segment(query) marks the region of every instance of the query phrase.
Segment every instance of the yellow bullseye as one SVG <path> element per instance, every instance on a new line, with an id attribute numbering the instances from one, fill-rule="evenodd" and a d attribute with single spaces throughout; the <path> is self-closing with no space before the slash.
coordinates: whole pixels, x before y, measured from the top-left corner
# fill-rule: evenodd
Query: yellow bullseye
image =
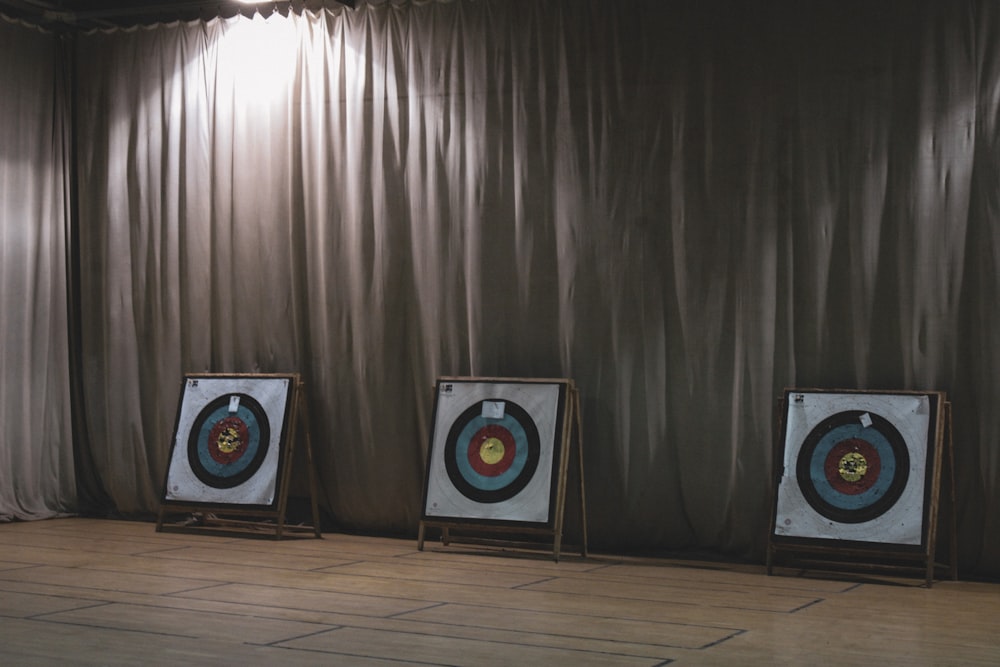
<path id="1" fill-rule="evenodd" d="M 857 482 L 867 473 L 868 467 L 867 461 L 864 456 L 857 452 L 849 452 L 840 459 L 838 469 L 839 473 L 843 479 L 849 482 Z"/>
<path id="2" fill-rule="evenodd" d="M 217 440 L 217 446 L 220 451 L 227 454 L 232 453 L 238 449 L 241 445 L 237 430 L 231 426 L 227 426 L 221 432 Z"/>
<path id="3" fill-rule="evenodd" d="M 504 443 L 496 437 L 489 437 L 483 441 L 480 447 L 480 457 L 486 463 L 492 465 L 499 463 L 503 459 L 505 451 Z"/>

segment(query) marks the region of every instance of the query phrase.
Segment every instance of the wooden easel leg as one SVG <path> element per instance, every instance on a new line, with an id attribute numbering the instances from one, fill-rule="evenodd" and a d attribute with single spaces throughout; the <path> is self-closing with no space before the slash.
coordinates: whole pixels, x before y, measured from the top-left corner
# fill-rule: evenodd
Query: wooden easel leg
<path id="1" fill-rule="evenodd" d="M 418 529 L 418 534 L 417 545 L 418 551 L 423 551 L 424 546 L 425 530 L 425 526 L 423 521 L 420 521 Z"/>
<path id="2" fill-rule="evenodd" d="M 317 488 L 316 475 L 310 461 L 310 466 L 309 475 L 311 510 L 313 522 L 313 528 L 314 536 L 318 539 L 322 539 L 321 529 L 317 498 Z M 307 439 L 307 448 L 309 446 Z M 311 454 L 309 458 L 311 459 Z"/>
<path id="3" fill-rule="evenodd" d="M 577 451 L 579 482 L 579 495 L 582 539 L 581 550 L 581 556 L 586 558 L 588 554 L 588 539 L 586 509 L 584 475 L 583 441 L 582 434 L 582 420 L 579 391 L 574 388 L 575 420 Z"/>
<path id="4" fill-rule="evenodd" d="M 287 508 L 288 488 L 291 481 L 291 473 L 295 460 L 295 453 L 296 429 L 300 415 L 300 404 L 302 400 L 302 383 L 298 381 L 293 390 L 291 412 L 289 422 L 287 461 L 282 472 L 278 494 L 278 503 L 275 532 L 275 539 L 281 540 L 283 534 Z"/>
<path id="5" fill-rule="evenodd" d="M 947 480 L 948 484 L 950 535 L 950 548 L 949 575 L 954 582 L 958 580 L 957 514 L 954 457 L 953 432 L 951 402 L 945 402 L 945 412 L 947 428 L 946 437 L 946 463 L 948 470 Z"/>
<path id="6" fill-rule="evenodd" d="M 771 515 L 769 523 L 769 530 L 766 554 L 766 576 L 772 576 L 775 553 L 774 541 L 778 491 L 781 483 L 781 473 L 775 470 L 771 488 Z M 783 454 L 783 436 L 785 425 L 785 412 L 787 404 L 783 396 L 776 401 L 773 418 L 775 426 L 775 439 L 772 450 L 773 460 L 777 462 L 782 460 Z"/>
<path id="7" fill-rule="evenodd" d="M 568 481 L 569 461 L 573 454 L 573 433 L 578 405 L 575 387 L 569 385 L 566 404 L 567 408 L 564 417 L 563 437 L 559 445 L 561 452 L 557 482 L 554 533 L 553 531 L 553 559 L 558 562 L 560 554 L 565 521 L 565 512 Z"/>
<path id="8" fill-rule="evenodd" d="M 304 384 L 300 382 L 300 420 L 304 432 L 306 455 L 306 461 L 308 469 L 310 501 L 314 535 L 317 539 L 322 539 L 318 506 L 318 486 L 313 458 L 313 452 L 311 444 L 311 437 L 309 419 L 305 397 Z"/>
<path id="9" fill-rule="evenodd" d="M 939 421 L 937 435 L 938 446 L 935 452 L 935 467 L 931 498 L 931 511 L 927 536 L 926 563 L 926 575 L 925 580 L 927 588 L 932 587 L 937 561 L 937 541 L 942 492 L 942 486 L 947 486 L 951 500 L 949 510 L 953 518 L 954 506 L 953 477 L 952 472 L 953 458 L 951 454 L 951 419 L 950 402 L 946 401 L 941 405 L 943 424 Z M 954 567 L 955 553 L 950 549 L 950 568 Z M 950 538 L 954 539 L 955 533 L 954 522 L 951 523 Z"/>
<path id="10" fill-rule="evenodd" d="M 557 492 L 555 523 L 553 533 L 553 557 L 555 562 L 558 562 L 560 554 L 564 525 L 565 495 L 566 491 L 566 464 L 565 460 L 561 465 L 559 488 Z M 569 452 L 565 450 L 564 457 L 568 456 Z"/>

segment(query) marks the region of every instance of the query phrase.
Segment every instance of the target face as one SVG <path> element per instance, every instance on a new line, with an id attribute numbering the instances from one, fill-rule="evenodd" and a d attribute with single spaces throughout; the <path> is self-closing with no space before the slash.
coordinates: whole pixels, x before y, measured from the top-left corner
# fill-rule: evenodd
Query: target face
<path id="1" fill-rule="evenodd" d="M 550 521 L 558 453 L 556 443 L 561 436 L 561 422 L 565 387 L 559 384 L 458 381 L 439 381 L 429 456 L 424 511 L 425 517 L 546 523 Z"/>
<path id="2" fill-rule="evenodd" d="M 190 432 L 188 443 L 188 462 L 195 476 L 210 488 L 227 489 L 243 483 L 257 473 L 264 461 L 270 444 L 270 429 L 267 416 L 260 404 L 251 396 L 245 394 L 221 395 L 204 408 L 195 419 Z"/>
<path id="3" fill-rule="evenodd" d="M 775 513 L 775 535 L 909 545 L 921 545 L 925 512 L 925 485 L 931 429 L 931 400 L 929 396 L 917 394 L 790 392 L 787 401 L 784 459 L 784 472 L 779 483 Z"/>
<path id="4" fill-rule="evenodd" d="M 826 518 L 843 523 L 860 523 L 873 520 L 884 514 L 899 501 L 909 477 L 909 457 L 905 442 L 897 429 L 887 420 L 879 415 L 853 410 L 835 414 L 820 422 L 805 439 L 797 461 L 796 478 L 804 497 L 811 507 Z"/>
<path id="5" fill-rule="evenodd" d="M 523 408 L 511 401 L 504 402 L 502 418 L 484 417 L 485 401 L 478 401 L 471 406 L 457 418 L 449 431 L 445 444 L 444 461 L 449 479 L 458 491 L 467 498 L 477 503 L 499 503 L 516 497 L 532 480 L 537 470 L 541 452 L 538 430 L 532 418 Z"/>
<path id="6" fill-rule="evenodd" d="M 284 376 L 190 376 L 185 379 L 165 487 L 164 500 L 171 501 L 271 506 L 275 502 L 282 443 L 291 396 L 292 379 Z"/>

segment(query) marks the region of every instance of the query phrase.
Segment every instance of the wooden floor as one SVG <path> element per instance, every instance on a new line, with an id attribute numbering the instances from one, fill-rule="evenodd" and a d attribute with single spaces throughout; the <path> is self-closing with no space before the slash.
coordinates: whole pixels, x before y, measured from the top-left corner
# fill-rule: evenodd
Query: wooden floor
<path id="1" fill-rule="evenodd" d="M 157 533 L 153 524 L 76 518 L 0 525 L 0 665 L 627 665 L 1000 665 L 1000 584 L 938 581 L 928 590 L 920 580 L 806 576 L 790 570 L 769 578 L 762 567 L 593 555 L 585 559 L 567 553 L 557 564 L 548 556 L 433 543 L 418 552 L 415 541 L 330 534 L 277 541 L 205 534 Z"/>

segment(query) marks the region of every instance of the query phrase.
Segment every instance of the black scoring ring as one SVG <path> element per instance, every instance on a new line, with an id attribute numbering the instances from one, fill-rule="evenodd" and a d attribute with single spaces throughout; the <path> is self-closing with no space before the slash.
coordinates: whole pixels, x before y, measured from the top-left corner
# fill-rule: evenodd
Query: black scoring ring
<path id="1" fill-rule="evenodd" d="M 850 410 L 829 416 L 813 428 L 804 440 L 796 464 L 796 474 L 799 487 L 808 504 L 824 517 L 841 523 L 856 524 L 874 520 L 889 510 L 900 498 L 907 484 L 909 473 L 909 454 L 904 438 L 890 422 L 879 415 L 859 410 Z M 837 444 L 851 438 L 861 439 L 880 456 L 879 479 L 862 493 L 855 495 L 846 494 L 829 480 L 823 471 L 827 466 L 827 458 Z M 871 426 L 864 426 L 860 421 L 865 413 L 871 418 Z"/>

